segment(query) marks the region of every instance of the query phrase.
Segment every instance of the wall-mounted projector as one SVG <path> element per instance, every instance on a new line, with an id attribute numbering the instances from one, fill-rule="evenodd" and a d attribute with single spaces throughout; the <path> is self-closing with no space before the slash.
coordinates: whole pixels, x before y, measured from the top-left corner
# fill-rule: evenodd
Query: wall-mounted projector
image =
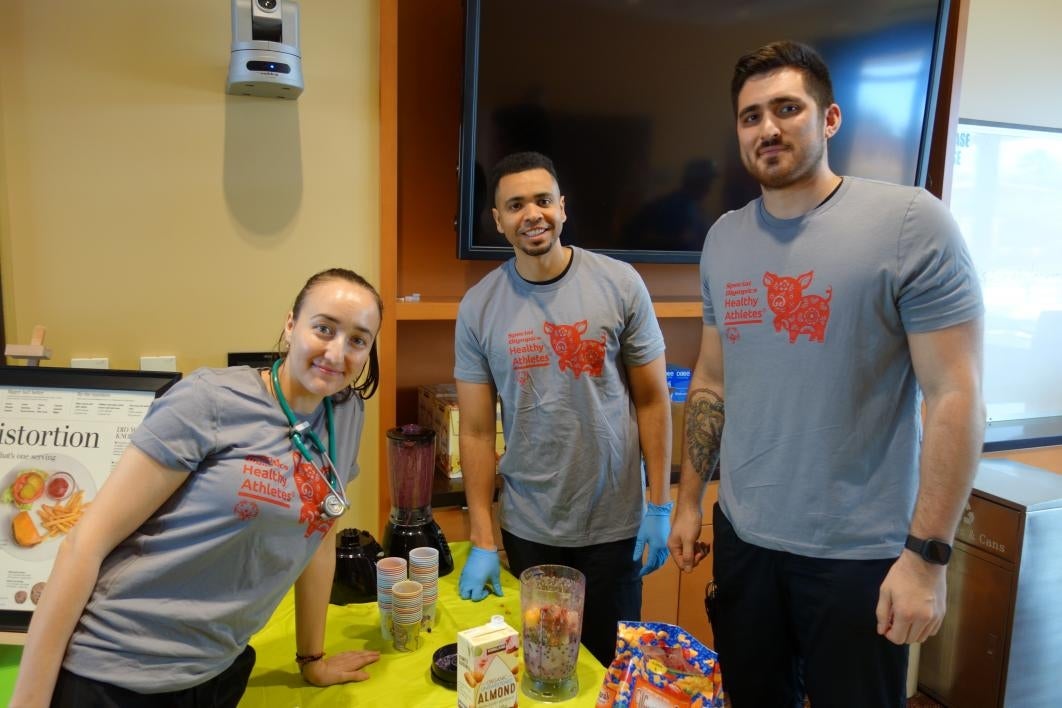
<path id="1" fill-rule="evenodd" d="M 226 93 L 234 94 L 296 99 L 303 91 L 298 21 L 298 3 L 294 0 L 232 0 L 232 31 L 233 35 Z"/>

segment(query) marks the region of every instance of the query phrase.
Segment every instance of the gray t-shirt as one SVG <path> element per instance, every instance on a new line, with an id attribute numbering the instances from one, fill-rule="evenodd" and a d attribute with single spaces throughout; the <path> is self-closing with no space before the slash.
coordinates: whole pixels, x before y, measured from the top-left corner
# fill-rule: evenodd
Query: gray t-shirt
<path id="1" fill-rule="evenodd" d="M 155 402 L 133 435 L 132 444 L 165 466 L 190 471 L 187 481 L 149 519 L 104 559 L 96 586 L 74 633 L 63 666 L 73 673 L 144 693 L 181 690 L 207 681 L 227 668 L 266 621 L 300 574 L 334 522 L 322 522 L 317 515 L 318 502 L 328 493 L 325 483 L 292 447 L 287 420 L 256 371 L 246 367 L 196 370 Z M 335 407 L 336 469 L 344 487 L 357 473 L 356 459 L 364 418 L 363 402 L 356 397 Z M 323 405 L 306 418 L 327 446 Z"/>
<path id="2" fill-rule="evenodd" d="M 864 559 L 895 557 L 902 549 L 917 492 L 920 424 L 918 392 L 906 335 L 927 332 L 966 322 L 982 314 L 981 294 L 975 272 L 957 226 L 943 204 L 923 190 L 845 176 L 839 191 L 823 205 L 796 219 L 779 220 L 767 213 L 759 199 L 720 218 L 709 232 L 702 253 L 701 268 L 704 323 L 718 327 L 723 341 L 726 415 L 722 444 L 720 504 L 742 540 L 756 545 L 813 557 Z"/>
<path id="3" fill-rule="evenodd" d="M 641 517 L 645 486 L 636 418 L 625 367 L 645 365 L 664 352 L 664 343 L 645 284 L 630 265 L 575 247 L 568 273 L 548 284 L 530 284 L 517 274 L 514 259 L 488 274 L 465 294 L 459 309 L 455 341 L 455 379 L 494 385 L 500 394 L 506 449 L 498 468 L 504 479 L 500 507 L 500 524 L 515 536 L 538 543 L 571 547 L 610 542 L 636 536 Z"/>

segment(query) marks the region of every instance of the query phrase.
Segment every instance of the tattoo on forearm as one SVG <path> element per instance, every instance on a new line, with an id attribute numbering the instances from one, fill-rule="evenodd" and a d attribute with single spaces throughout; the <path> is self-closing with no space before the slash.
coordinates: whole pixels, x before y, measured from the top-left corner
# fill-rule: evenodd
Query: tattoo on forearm
<path id="1" fill-rule="evenodd" d="M 725 418 L 724 402 L 721 396 L 706 387 L 689 391 L 685 407 L 685 421 L 688 453 L 692 466 L 702 480 L 706 482 L 712 478 L 719 465 L 722 430 Z"/>

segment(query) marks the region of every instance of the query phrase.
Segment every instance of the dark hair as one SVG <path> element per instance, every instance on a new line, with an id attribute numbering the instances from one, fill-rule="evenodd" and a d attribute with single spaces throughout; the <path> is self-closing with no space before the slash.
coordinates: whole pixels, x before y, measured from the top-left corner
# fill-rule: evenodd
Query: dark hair
<path id="1" fill-rule="evenodd" d="M 503 158 L 495 164 L 489 176 L 488 187 L 491 203 L 495 203 L 497 190 L 500 180 L 505 176 L 536 169 L 544 169 L 559 183 L 554 165 L 550 158 L 538 152 L 529 151 L 513 153 Z"/>
<path id="2" fill-rule="evenodd" d="M 378 291 L 364 278 L 352 270 L 341 268 L 332 268 L 311 275 L 297 295 L 292 306 L 292 317 L 297 320 L 308 291 L 330 280 L 340 279 L 363 288 L 372 294 L 376 302 L 381 318 L 383 314 L 383 303 Z M 360 384 L 356 380 L 330 398 L 336 403 L 342 403 L 348 400 L 355 394 L 364 400 L 372 397 L 378 388 L 380 376 L 380 369 L 377 345 L 377 339 L 374 339 L 369 355 L 366 374 Z M 277 353 L 283 359 L 287 353 L 284 347 L 284 332 L 282 331 L 277 343 Z"/>
<path id="3" fill-rule="evenodd" d="M 785 68 L 796 69 L 802 73 L 806 90 L 816 101 L 822 111 L 835 102 L 831 77 L 828 67 L 820 55 L 810 46 L 796 42 L 785 40 L 770 43 L 740 57 L 735 66 L 731 84 L 731 96 L 733 109 L 736 116 L 738 96 L 745 83 L 752 77 Z"/>

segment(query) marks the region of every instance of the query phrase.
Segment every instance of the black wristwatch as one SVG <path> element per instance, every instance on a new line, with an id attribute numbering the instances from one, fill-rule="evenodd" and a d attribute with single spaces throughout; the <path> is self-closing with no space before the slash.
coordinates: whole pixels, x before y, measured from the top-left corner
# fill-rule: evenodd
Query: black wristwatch
<path id="1" fill-rule="evenodd" d="M 951 545 L 943 541 L 936 539 L 922 539 L 912 535 L 908 535 L 905 542 L 905 548 L 912 551 L 917 554 L 927 562 L 940 565 L 947 565 L 950 559 L 952 553 L 952 549 Z"/>

